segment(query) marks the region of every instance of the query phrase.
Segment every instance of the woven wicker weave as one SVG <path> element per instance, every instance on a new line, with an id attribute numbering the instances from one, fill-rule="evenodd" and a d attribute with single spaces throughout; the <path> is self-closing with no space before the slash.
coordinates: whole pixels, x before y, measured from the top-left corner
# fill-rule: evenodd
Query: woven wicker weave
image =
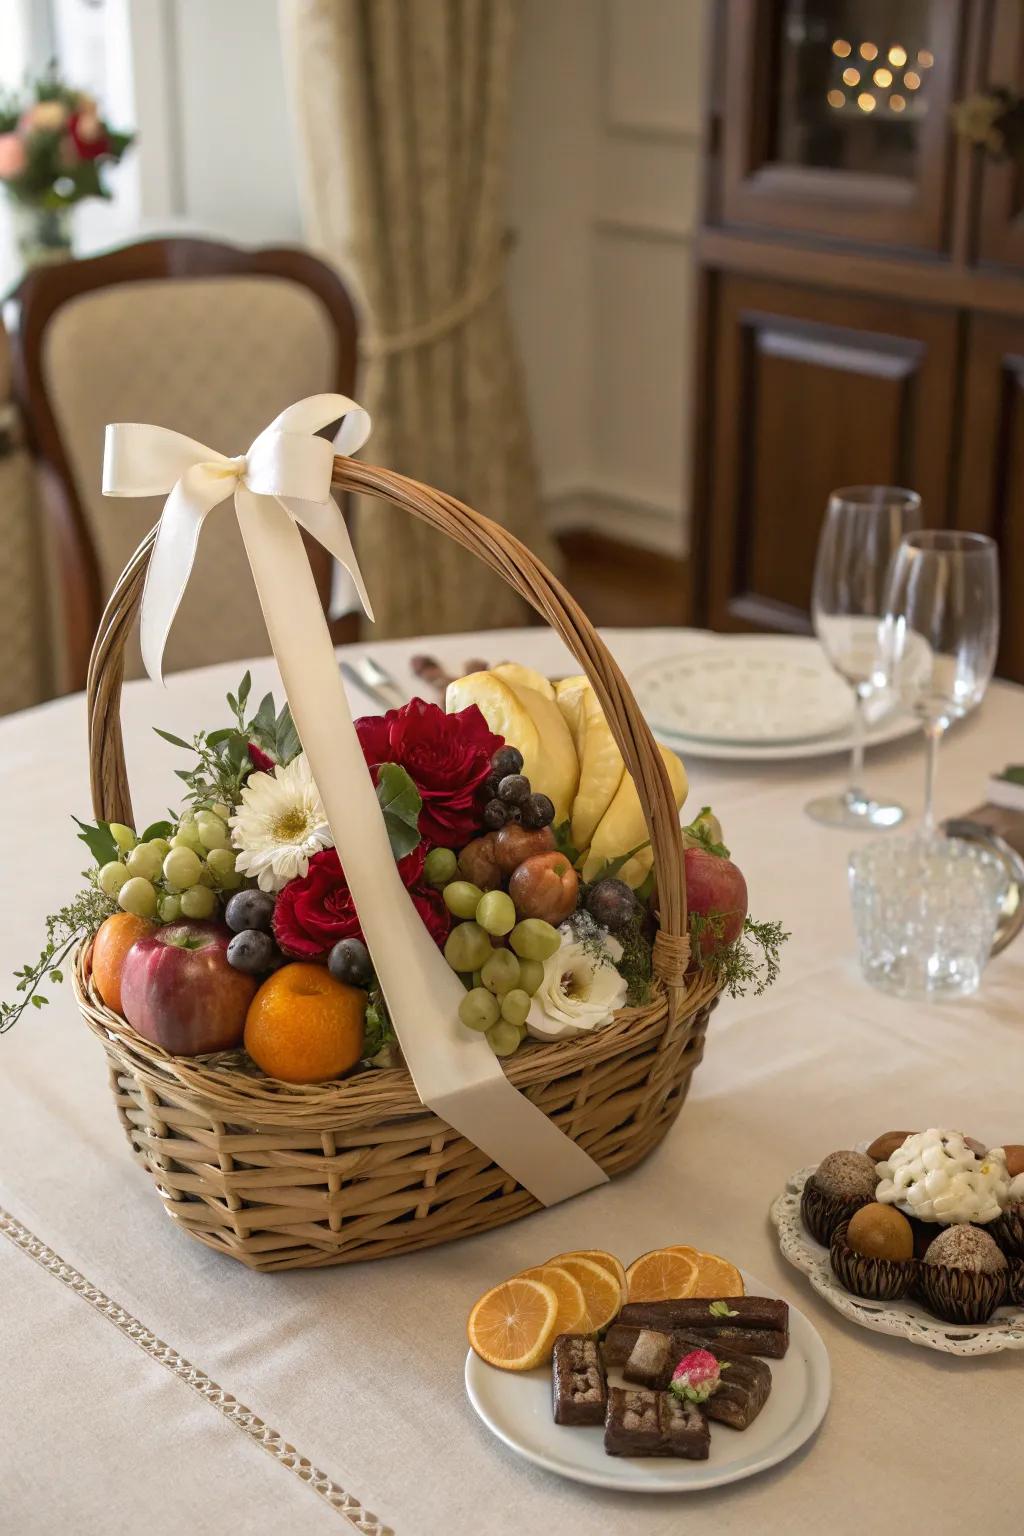
<path id="1" fill-rule="evenodd" d="M 91 981 L 88 948 L 76 956 L 74 986 L 85 1020 L 106 1048 L 117 1109 L 136 1156 L 151 1175 L 170 1216 L 201 1241 L 260 1270 L 328 1265 L 398 1254 L 495 1227 L 539 1208 L 535 1200 L 471 1143 L 422 1106 L 404 1067 L 325 1084 L 291 1086 L 266 1077 L 240 1052 L 202 1058 L 173 1057 L 141 1037 L 103 1004 Z M 623 677 L 598 636 L 568 593 L 516 538 L 451 497 L 385 470 L 341 458 L 335 460 L 334 486 L 388 499 L 456 540 L 504 577 L 565 641 L 590 679 L 636 784 L 654 848 L 659 887 L 661 928 L 655 943 L 653 1000 L 645 1008 L 621 1011 L 612 1025 L 590 1036 L 549 1044 L 526 1043 L 504 1066 L 511 1080 L 611 1175 L 639 1163 L 664 1135 L 685 1099 L 717 988 L 712 978 L 689 967 L 683 849 L 678 816 L 663 761 Z M 124 572 L 104 613 L 89 669 L 88 701 L 93 802 L 97 817 L 134 824 L 119 721 L 123 649 L 139 605 L 153 537 L 150 533 Z"/>

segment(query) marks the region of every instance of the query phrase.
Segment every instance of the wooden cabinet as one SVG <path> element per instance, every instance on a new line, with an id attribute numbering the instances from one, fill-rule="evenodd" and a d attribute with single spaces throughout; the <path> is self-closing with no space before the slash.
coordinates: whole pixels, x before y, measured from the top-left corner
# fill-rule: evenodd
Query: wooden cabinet
<path id="1" fill-rule="evenodd" d="M 693 506 L 694 617 L 716 628 L 806 631 L 815 546 L 828 493 L 839 485 L 872 482 L 906 485 L 921 492 L 927 523 L 989 530 L 1000 541 L 1005 583 L 1001 671 L 1024 681 L 1024 175 L 963 146 L 950 129 L 950 105 L 962 95 L 999 83 L 1024 84 L 1024 5 L 1014 0 L 723 0 L 718 6 L 707 144 L 706 208 L 698 238 L 700 323 L 697 454 Z"/>

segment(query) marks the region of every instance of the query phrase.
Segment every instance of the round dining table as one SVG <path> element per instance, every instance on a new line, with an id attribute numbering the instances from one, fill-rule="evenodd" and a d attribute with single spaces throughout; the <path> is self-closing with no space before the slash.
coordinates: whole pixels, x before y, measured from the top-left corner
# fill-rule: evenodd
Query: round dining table
<path id="1" fill-rule="evenodd" d="M 0 1405 L 0 1529 L 14 1536 L 273 1532 L 301 1536 L 355 1529 L 369 1536 L 674 1535 L 697 1521 L 721 1536 L 865 1536 L 962 1531 L 998 1536 L 1020 1533 L 1024 1495 L 1020 1445 L 1024 1352 L 957 1358 L 860 1328 L 831 1309 L 781 1256 L 767 1212 L 792 1171 L 896 1127 L 955 1126 L 990 1144 L 1024 1142 L 1024 939 L 990 963 L 976 997 L 951 1003 L 905 1002 L 871 989 L 859 972 L 847 885 L 847 855 L 860 836 L 814 824 L 802 809 L 810 796 L 844 785 L 842 755 L 765 764 L 691 758 L 689 808 L 712 804 L 749 886 L 752 915 L 780 919 L 790 932 L 777 984 L 763 995 L 720 1002 L 690 1096 L 668 1137 L 638 1169 L 594 1191 L 484 1235 L 380 1263 L 257 1274 L 179 1232 L 131 1155 L 108 1088 L 106 1062 L 65 985 L 0 1039 Z M 476 1418 L 463 1389 L 467 1313 L 478 1295 L 510 1274 L 568 1248 L 607 1248 L 624 1260 L 671 1243 L 724 1254 L 804 1311 L 821 1334 L 832 1362 L 832 1400 L 818 1433 L 787 1461 L 747 1481 L 713 1491 L 642 1497 L 577 1485 L 519 1459 Z M 47 917 L 75 894 L 88 857 L 69 817 L 90 818 L 84 698 L 78 694 L 0 721 L 3 905 L 0 974 L 36 960 Z M 225 698 L 246 667 L 233 663 L 125 686 L 123 710 L 128 767 L 138 814 L 152 821 L 176 803 L 181 752 L 153 734 L 153 725 L 185 736 L 229 721 Z M 982 804 L 989 776 L 1024 758 L 1024 688 L 994 682 L 977 713 L 951 730 L 942 748 L 936 806 L 942 817 Z M 511 657 L 555 675 L 578 670 L 555 636 L 536 628 L 343 648 L 350 660 L 367 650 L 412 694 L 411 655 L 428 650 L 453 674 L 472 656 Z M 915 734 L 868 754 L 868 787 L 919 812 L 924 778 L 923 741 Z M 608 630 L 605 639 L 626 671 L 707 639 L 685 630 Z M 254 698 L 279 684 L 272 659 L 251 662 Z M 356 713 L 377 708 L 350 688 Z"/>

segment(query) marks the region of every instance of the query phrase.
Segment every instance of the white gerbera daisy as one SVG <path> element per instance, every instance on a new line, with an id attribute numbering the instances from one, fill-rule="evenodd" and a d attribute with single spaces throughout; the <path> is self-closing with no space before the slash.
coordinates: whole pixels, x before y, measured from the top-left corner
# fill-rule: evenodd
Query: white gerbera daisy
<path id="1" fill-rule="evenodd" d="M 276 892 L 292 879 L 306 875 L 311 855 L 334 845 L 322 802 L 304 753 L 285 766 L 278 765 L 272 773 L 251 772 L 242 791 L 240 805 L 230 820 L 233 846 L 237 849 L 236 870 L 257 879 L 261 891 Z"/>

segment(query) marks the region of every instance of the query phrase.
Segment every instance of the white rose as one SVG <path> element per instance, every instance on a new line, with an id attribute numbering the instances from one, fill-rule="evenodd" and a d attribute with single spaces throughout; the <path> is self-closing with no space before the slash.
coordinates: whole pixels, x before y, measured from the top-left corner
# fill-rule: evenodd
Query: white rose
<path id="1" fill-rule="evenodd" d="M 542 1040 L 565 1039 L 598 1029 L 611 1022 L 615 1012 L 624 1005 L 628 988 L 614 963 L 622 956 L 622 946 L 605 934 L 603 941 L 595 939 L 579 942 L 569 925 L 562 925 L 562 946 L 544 962 L 544 977 L 532 1000 L 526 1028 L 532 1037 Z"/>

